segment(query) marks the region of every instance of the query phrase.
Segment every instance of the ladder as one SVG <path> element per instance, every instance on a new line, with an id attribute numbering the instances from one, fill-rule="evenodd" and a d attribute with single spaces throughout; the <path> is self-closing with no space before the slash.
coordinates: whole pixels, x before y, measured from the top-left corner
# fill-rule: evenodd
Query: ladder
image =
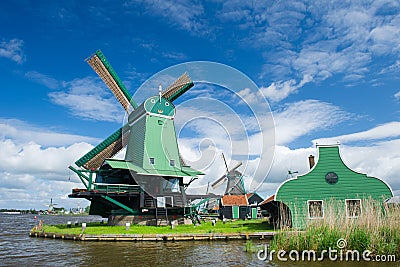
<path id="1" fill-rule="evenodd" d="M 155 207 L 155 199 L 152 197 L 146 194 L 144 198 L 144 207 L 150 208 Z"/>
<path id="2" fill-rule="evenodd" d="M 156 213 L 156 224 L 157 226 L 161 225 L 162 219 L 163 221 L 162 217 L 165 216 L 166 223 L 168 226 L 168 219 L 167 208 L 165 207 L 158 207 L 155 209 Z M 160 223 L 159 220 L 159 216 L 160 218 Z"/>

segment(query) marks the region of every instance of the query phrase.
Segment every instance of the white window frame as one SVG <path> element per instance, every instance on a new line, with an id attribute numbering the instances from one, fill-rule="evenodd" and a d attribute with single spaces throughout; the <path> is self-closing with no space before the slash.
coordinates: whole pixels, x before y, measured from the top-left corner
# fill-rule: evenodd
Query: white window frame
<path id="1" fill-rule="evenodd" d="M 172 207 L 174 207 L 174 197 L 172 196 L 165 196 L 165 203 L 167 204 L 168 203 L 167 198 L 169 198 L 171 206 Z"/>
<path id="2" fill-rule="evenodd" d="M 345 203 L 346 215 L 347 218 L 358 218 L 362 213 L 362 203 L 361 199 L 345 199 Z M 347 202 L 350 201 L 359 201 L 360 205 L 359 204 L 360 208 L 360 214 L 357 216 L 350 216 L 349 213 L 348 206 Z"/>
<path id="3" fill-rule="evenodd" d="M 307 200 L 307 206 L 308 218 L 311 219 L 323 219 L 324 217 L 324 200 Z M 322 217 L 311 217 L 310 214 L 310 202 L 321 202 L 322 213 Z"/>
<path id="4" fill-rule="evenodd" d="M 157 208 L 166 208 L 166 201 L 165 197 L 158 197 L 156 198 L 157 202 Z"/>

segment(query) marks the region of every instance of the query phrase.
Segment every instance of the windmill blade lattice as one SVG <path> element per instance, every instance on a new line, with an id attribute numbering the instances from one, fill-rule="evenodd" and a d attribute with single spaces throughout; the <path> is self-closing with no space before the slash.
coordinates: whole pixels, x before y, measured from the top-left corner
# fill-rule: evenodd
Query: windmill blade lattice
<path id="1" fill-rule="evenodd" d="M 240 162 L 236 164 L 235 167 L 234 166 L 231 170 L 232 173 L 234 171 L 242 165 L 242 162 Z"/>
<path id="2" fill-rule="evenodd" d="M 230 171 L 228 167 L 224 154 L 222 152 L 222 158 L 224 162 L 226 170 L 226 174 L 225 174 L 217 180 L 211 185 L 213 189 L 215 189 L 221 185 L 226 181 L 227 181 L 227 185 L 225 193 L 226 194 L 240 195 L 246 193 L 244 186 L 242 173 L 236 170 L 242 165 L 242 162 L 237 163 Z"/>
<path id="3" fill-rule="evenodd" d="M 79 167 L 83 167 L 86 169 L 98 169 L 103 163 L 104 159 L 112 157 L 122 150 L 126 144 L 129 136 L 129 129 L 128 125 L 126 125 L 119 129 L 90 151 L 74 163 Z"/>
<path id="4" fill-rule="evenodd" d="M 131 103 L 133 108 L 137 108 L 137 104 L 133 101 L 131 96 L 114 70 L 111 65 L 100 50 L 99 50 L 85 61 L 87 62 L 100 77 L 110 89 L 124 108 L 128 113 Z"/>
<path id="5" fill-rule="evenodd" d="M 172 84 L 162 93 L 162 97 L 166 98 L 168 101 L 172 102 L 188 90 L 194 85 L 187 73 L 185 73 L 182 75 Z"/>
<path id="6" fill-rule="evenodd" d="M 221 177 L 210 186 L 214 189 L 215 189 L 225 182 L 226 178 L 227 180 L 227 176 L 226 174 Z"/>
<path id="7" fill-rule="evenodd" d="M 231 171 L 231 173 L 229 175 L 228 182 L 225 194 L 234 195 L 239 195 L 246 194 L 246 192 L 243 181 L 243 176 L 241 172 L 234 170 L 236 171 Z"/>

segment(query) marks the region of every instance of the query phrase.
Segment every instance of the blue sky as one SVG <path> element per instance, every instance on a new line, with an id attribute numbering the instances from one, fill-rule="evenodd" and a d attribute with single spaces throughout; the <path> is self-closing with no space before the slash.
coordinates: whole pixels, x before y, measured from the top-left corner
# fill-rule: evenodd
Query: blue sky
<path id="1" fill-rule="evenodd" d="M 400 1 L 213 1 L 67 1 L 0 1 L 0 79 L 2 96 L 0 100 L 0 207 L 17 208 L 41 208 L 52 197 L 66 207 L 76 206 L 77 202 L 65 198 L 72 188 L 80 186 L 77 178 L 68 172 L 67 167 L 88 150 L 120 126 L 124 116 L 123 109 L 84 60 L 98 49 L 102 50 L 132 93 L 152 75 L 172 65 L 190 61 L 204 60 L 222 63 L 240 70 L 255 82 L 270 104 L 276 125 L 275 159 L 270 173 L 260 190 L 264 196 L 271 194 L 286 177 L 287 170 L 307 171 L 307 155 L 316 153 L 315 142 L 332 143 L 340 141 L 343 158 L 353 169 L 388 181 L 397 195 L 400 189 L 400 88 L 399 84 L 400 64 Z M 190 158 L 196 140 L 186 136 L 181 144 L 185 156 Z M 214 139 L 203 130 L 204 137 Z M 214 170 L 221 173 L 221 165 Z"/>

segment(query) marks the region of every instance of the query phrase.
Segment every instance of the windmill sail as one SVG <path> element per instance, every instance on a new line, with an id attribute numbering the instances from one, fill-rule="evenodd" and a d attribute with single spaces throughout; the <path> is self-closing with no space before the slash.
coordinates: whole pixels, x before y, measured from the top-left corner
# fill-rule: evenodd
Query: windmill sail
<path id="1" fill-rule="evenodd" d="M 218 187 L 222 184 L 224 183 L 227 178 L 227 177 L 228 176 L 224 175 L 221 177 L 211 185 L 213 189 L 217 188 Z"/>
<path id="2" fill-rule="evenodd" d="M 168 101 L 172 102 L 175 100 L 184 93 L 190 89 L 194 85 L 187 73 L 185 73 L 182 75 L 172 84 L 163 92 L 162 97 L 166 98 Z"/>
<path id="3" fill-rule="evenodd" d="M 88 63 L 106 84 L 110 89 L 124 108 L 128 113 L 131 103 L 134 109 L 135 109 L 139 106 L 133 101 L 131 96 L 126 88 L 114 70 L 111 65 L 100 50 L 99 50 L 85 61 L 89 62 Z"/>
<path id="4" fill-rule="evenodd" d="M 223 153 L 222 154 L 221 156 L 224 162 L 226 170 L 226 173 L 229 173 L 228 165 L 227 164 L 226 159 Z"/>
<path id="5" fill-rule="evenodd" d="M 240 162 L 236 164 L 235 167 L 234 166 L 231 170 L 231 172 L 234 171 L 242 165 L 242 162 Z"/>
<path id="6" fill-rule="evenodd" d="M 244 187 L 243 178 L 243 174 L 238 171 L 232 171 L 231 169 L 231 174 L 230 172 L 229 177 L 225 194 L 234 195 L 239 195 L 246 194 L 246 191 Z"/>
<path id="7" fill-rule="evenodd" d="M 212 184 L 212 188 L 215 189 L 221 185 L 226 181 L 227 181 L 227 186 L 225 191 L 225 195 L 241 195 L 246 193 L 246 192 L 243 181 L 243 176 L 241 172 L 237 171 L 237 170 L 242 164 L 242 162 L 237 163 L 230 171 L 228 167 L 224 154 L 222 152 L 222 158 L 223 158 L 226 170 L 226 173 Z"/>
<path id="8" fill-rule="evenodd" d="M 74 163 L 79 167 L 83 167 L 86 169 L 96 169 L 100 167 L 103 163 L 104 159 L 113 157 L 116 154 L 124 147 L 127 142 L 127 139 L 129 135 L 129 127 L 125 126 L 119 129 L 90 151 Z"/>

